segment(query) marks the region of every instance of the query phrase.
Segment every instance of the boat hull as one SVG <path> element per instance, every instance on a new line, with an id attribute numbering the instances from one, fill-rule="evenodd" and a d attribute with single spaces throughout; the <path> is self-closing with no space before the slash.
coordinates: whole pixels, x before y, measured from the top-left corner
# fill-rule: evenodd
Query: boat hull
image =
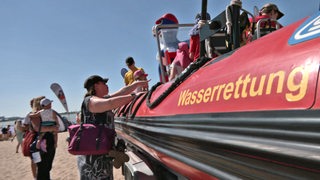
<path id="1" fill-rule="evenodd" d="M 225 179 L 242 178 L 254 178 L 273 179 L 277 178 L 290 179 L 298 179 L 309 178 L 314 179 L 320 175 L 320 158 L 319 154 L 320 140 L 319 132 L 320 128 L 320 111 L 309 110 L 307 111 L 273 111 L 225 113 L 183 115 L 149 118 L 135 118 L 134 120 L 126 121 L 117 120 L 117 130 L 119 135 L 124 137 L 130 144 L 134 144 L 137 149 L 144 151 L 165 166 L 169 167 L 179 174 L 192 179 L 197 178 L 199 171 L 213 178 Z"/>

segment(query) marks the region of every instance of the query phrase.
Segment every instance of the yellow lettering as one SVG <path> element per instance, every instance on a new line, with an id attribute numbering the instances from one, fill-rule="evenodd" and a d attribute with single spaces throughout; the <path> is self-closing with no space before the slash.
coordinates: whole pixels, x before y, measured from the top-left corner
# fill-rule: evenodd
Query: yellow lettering
<path id="1" fill-rule="evenodd" d="M 299 92 L 295 95 L 292 93 L 286 93 L 286 99 L 290 102 L 294 101 L 298 101 L 302 99 L 305 95 L 307 90 L 308 84 L 309 74 L 307 70 L 302 67 L 297 67 L 289 74 L 287 84 L 288 89 L 292 92 L 295 91 L 295 92 L 297 91 Z M 297 82 L 298 77 L 296 76 L 301 75 L 300 81 L 298 82 Z"/>
<path id="2" fill-rule="evenodd" d="M 183 106 L 186 98 L 186 94 L 190 91 L 188 90 L 184 90 L 186 91 L 181 92 L 179 97 L 178 106 L 181 106 L 179 105 Z"/>
<path id="3" fill-rule="evenodd" d="M 220 95 L 223 88 L 224 90 L 225 84 L 223 84 L 219 86 L 219 90 L 216 98 L 216 101 L 219 101 L 220 97 Z"/>
<path id="4" fill-rule="evenodd" d="M 209 100 L 210 95 L 212 91 L 212 90 L 209 86 L 209 89 L 208 87 L 204 93 L 203 102 L 207 103 Z"/>
<path id="5" fill-rule="evenodd" d="M 233 90 L 234 90 L 234 84 L 231 82 L 232 83 L 228 83 L 225 88 L 224 90 L 223 97 L 225 100 L 229 100 L 231 98 Z"/>
<path id="6" fill-rule="evenodd" d="M 275 92 L 280 93 L 281 93 L 283 89 L 283 87 L 285 72 L 283 71 L 279 71 L 276 73 L 271 73 L 269 77 L 266 91 L 266 94 L 271 94 L 272 85 L 274 81 L 274 79 L 278 77 L 278 82 L 277 91 Z"/>
<path id="7" fill-rule="evenodd" d="M 248 74 L 244 80 L 243 82 L 243 86 L 241 96 L 243 98 L 247 97 L 247 84 L 251 81 L 250 76 L 250 74 Z"/>
<path id="8" fill-rule="evenodd" d="M 196 94 L 197 96 L 198 91 L 194 91 L 192 94 L 192 95 L 190 103 L 191 105 L 195 103 L 196 99 Z"/>
<path id="9" fill-rule="evenodd" d="M 262 75 L 260 81 L 257 91 L 254 90 L 254 89 L 256 82 L 257 77 L 256 79 L 256 77 L 252 78 L 252 82 L 250 88 L 249 94 L 252 98 L 253 97 L 258 95 L 261 96 L 263 92 L 264 82 L 265 84 L 266 75 Z"/>
<path id="10" fill-rule="evenodd" d="M 263 73 L 260 77 L 256 76 L 252 76 L 251 74 L 242 75 L 235 80 L 235 82 L 229 82 L 222 84 L 218 84 L 210 86 L 212 87 L 203 88 L 199 90 L 190 90 L 190 89 L 181 91 L 179 97 L 178 102 L 178 106 L 185 106 L 216 101 L 217 103 L 221 99 L 226 101 L 232 98 L 236 99 L 243 98 L 261 96 L 266 96 L 272 94 L 272 93 L 277 94 L 283 93 L 283 98 L 284 98 L 289 102 L 293 102 L 298 101 L 304 98 L 307 92 L 308 85 L 309 79 L 309 74 L 311 66 L 299 66 L 301 67 L 296 67 L 290 72 L 286 73 L 285 71 L 279 70 L 278 72 L 274 72 L 267 75 Z M 285 84 L 287 89 L 283 92 Z"/>
<path id="11" fill-rule="evenodd" d="M 213 89 L 213 91 L 211 95 L 210 102 L 212 102 L 216 91 L 219 89 L 219 86 L 215 86 Z"/>
<path id="12" fill-rule="evenodd" d="M 190 101 L 190 100 L 192 93 L 188 91 L 187 96 L 185 101 L 185 105 L 189 105 Z"/>
<path id="13" fill-rule="evenodd" d="M 238 87 L 242 84 L 243 80 L 242 82 L 242 76 L 240 76 L 236 82 L 236 85 L 234 94 L 234 98 L 237 99 L 240 97 L 239 90 L 240 87 Z"/>
<path id="14" fill-rule="evenodd" d="M 202 89 L 198 92 L 198 96 L 196 97 L 198 97 L 196 101 L 197 104 L 202 103 L 200 102 L 204 99 L 203 98 L 204 89 Z"/>

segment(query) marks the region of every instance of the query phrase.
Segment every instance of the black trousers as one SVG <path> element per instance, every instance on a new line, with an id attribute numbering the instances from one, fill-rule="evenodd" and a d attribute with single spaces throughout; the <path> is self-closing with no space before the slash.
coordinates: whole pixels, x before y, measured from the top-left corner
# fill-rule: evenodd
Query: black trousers
<path id="1" fill-rule="evenodd" d="M 43 137 L 43 139 L 46 139 L 47 148 L 47 152 L 41 152 L 41 162 L 37 163 L 38 170 L 37 171 L 37 180 L 50 180 L 50 172 L 52 168 L 52 165 L 54 158 L 56 150 L 54 146 L 54 137 L 52 133 L 46 133 Z"/>

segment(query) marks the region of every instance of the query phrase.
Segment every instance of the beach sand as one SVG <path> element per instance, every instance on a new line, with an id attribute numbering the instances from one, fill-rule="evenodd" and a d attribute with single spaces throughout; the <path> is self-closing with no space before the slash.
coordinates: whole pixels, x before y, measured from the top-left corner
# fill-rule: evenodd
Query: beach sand
<path id="1" fill-rule="evenodd" d="M 24 157 L 19 148 L 19 153 L 16 153 L 15 150 L 17 144 L 17 140 L 15 138 L 14 141 L 9 140 L 5 141 L 0 141 L 0 165 L 1 179 L 20 180 L 22 179 L 27 180 L 33 180 L 30 164 L 32 163 L 29 157 Z M 76 161 L 76 156 L 69 154 L 67 150 L 67 144 L 66 139 L 68 136 L 68 132 L 59 133 L 58 141 L 58 145 L 52 169 L 50 174 L 52 180 L 78 180 L 79 178 L 77 166 Z M 123 180 L 124 178 L 121 173 L 121 169 L 114 169 L 114 180 Z"/>

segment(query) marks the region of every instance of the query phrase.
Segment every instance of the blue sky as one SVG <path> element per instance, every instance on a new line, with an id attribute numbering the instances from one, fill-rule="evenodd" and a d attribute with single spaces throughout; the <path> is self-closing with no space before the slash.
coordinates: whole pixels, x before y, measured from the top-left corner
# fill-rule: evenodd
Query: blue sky
<path id="1" fill-rule="evenodd" d="M 180 23 L 193 23 L 195 14 L 201 11 L 201 0 L 0 0 L 0 79 L 1 91 L 0 116 L 24 116 L 30 111 L 29 100 L 36 96 L 44 95 L 53 100 L 53 108 L 60 112 L 65 112 L 63 107 L 50 88 L 51 83 L 59 83 L 64 91 L 70 111 L 79 111 L 85 91 L 82 84 L 88 76 L 96 74 L 109 78 L 109 88 L 112 93 L 124 86 L 120 72 L 121 68 L 126 67 L 124 62 L 126 57 L 130 56 L 134 57 L 137 66 L 145 69 L 149 76 L 151 86 L 159 81 L 156 57 L 156 42 L 152 35 L 151 30 L 155 21 L 165 13 L 171 13 L 175 14 Z M 296 0 L 275 0 L 271 1 L 261 0 L 243 0 L 243 7 L 253 13 L 253 6 L 261 7 L 266 3 L 271 2 L 277 4 L 279 8 L 285 15 L 280 21 L 283 25 L 287 25 L 307 16 L 314 14 L 319 8 L 319 0 L 310 0 L 306 1 Z M 218 14 L 229 4 L 230 0 L 208 0 L 208 11 L 213 18 Z"/>

